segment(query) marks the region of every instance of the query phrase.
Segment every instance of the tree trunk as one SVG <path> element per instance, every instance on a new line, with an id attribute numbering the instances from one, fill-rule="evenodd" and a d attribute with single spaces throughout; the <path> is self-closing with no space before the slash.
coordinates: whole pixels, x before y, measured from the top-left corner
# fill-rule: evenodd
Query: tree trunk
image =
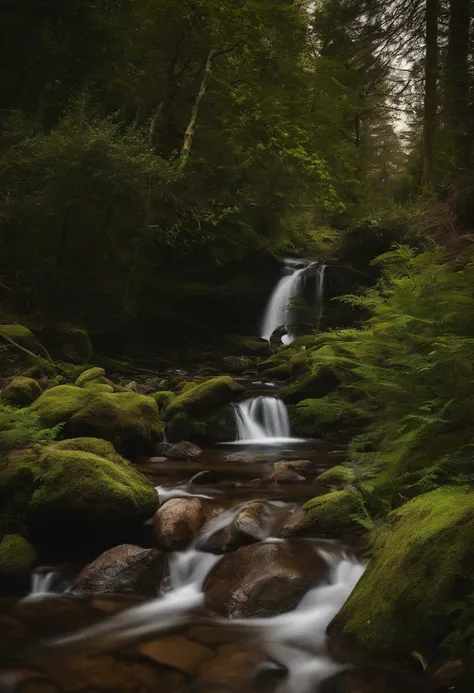
<path id="1" fill-rule="evenodd" d="M 469 62 L 470 38 L 470 27 L 472 8 L 472 0 L 450 0 L 450 16 L 448 46 L 446 62 L 445 109 L 446 116 L 447 140 L 454 147 L 454 160 L 456 167 L 466 169 L 470 167 L 469 119 L 470 89 Z"/>
<path id="2" fill-rule="evenodd" d="M 183 144 L 177 167 L 180 174 L 182 172 L 188 160 L 191 150 L 201 103 L 207 89 L 212 69 L 212 63 L 214 55 L 214 50 L 211 49 L 207 58 L 199 91 L 196 97 L 192 111 L 191 118 L 185 133 Z"/>
<path id="3" fill-rule="evenodd" d="M 437 124 L 437 118 L 438 96 L 437 92 L 438 84 L 438 32 L 439 0 L 426 0 L 426 42 L 424 120 L 423 153 L 423 174 L 422 185 L 427 189 L 432 190 L 434 186 L 434 149 Z"/>

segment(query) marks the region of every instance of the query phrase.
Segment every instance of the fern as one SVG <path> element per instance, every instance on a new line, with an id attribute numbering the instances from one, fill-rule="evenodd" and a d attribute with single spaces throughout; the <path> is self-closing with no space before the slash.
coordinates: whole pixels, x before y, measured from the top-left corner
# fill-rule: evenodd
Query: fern
<path id="1" fill-rule="evenodd" d="M 45 445 L 57 438 L 62 428 L 62 423 L 52 428 L 42 428 L 37 415 L 27 408 L 23 409 L 19 409 L 2 404 L 0 404 L 0 454 L 4 454 L 14 449 L 29 447 L 33 445 Z"/>

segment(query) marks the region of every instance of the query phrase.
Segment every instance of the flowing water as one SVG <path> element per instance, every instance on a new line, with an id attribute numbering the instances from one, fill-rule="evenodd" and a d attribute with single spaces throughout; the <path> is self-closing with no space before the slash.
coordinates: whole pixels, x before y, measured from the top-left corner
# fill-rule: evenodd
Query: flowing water
<path id="1" fill-rule="evenodd" d="M 324 284 L 326 265 L 307 260 L 286 259 L 283 270 L 284 274 L 277 284 L 271 295 L 265 310 L 261 333 L 261 337 L 269 341 L 276 329 L 283 327 L 287 330 L 286 334 L 282 336 L 281 341 L 285 344 L 291 344 L 295 338 L 294 329 L 295 317 L 291 302 L 301 294 L 308 276 L 315 270 L 316 276 L 315 308 L 316 314 L 316 330 L 319 331 L 323 310 Z"/>
<path id="2" fill-rule="evenodd" d="M 364 567 L 344 543 L 321 539 L 286 539 L 281 537 L 281 527 L 304 500 L 318 494 L 317 475 L 336 461 L 324 445 L 315 441 L 294 447 L 291 441 L 261 448 L 257 437 L 255 446 L 232 447 L 232 455 L 250 455 L 248 462 L 231 463 L 224 446 L 205 451 L 199 466 L 175 462 L 150 463 L 141 467 L 156 483 L 161 505 L 175 498 L 198 498 L 214 508 L 217 515 L 201 529 L 186 549 L 168 554 L 168 575 L 155 599 L 148 600 L 102 595 L 93 599 L 72 595 L 63 581 L 63 594 L 47 594 L 59 589 L 61 571 L 51 567 L 35 573 L 33 595 L 18 604 L 17 611 L 35 624 L 37 635 L 15 654 L 24 667 L 39 667 L 67 692 L 136 690 L 127 683 L 128 677 L 143 676 L 143 671 L 126 663 L 133 657 L 146 655 L 145 662 L 153 661 L 156 672 L 145 676 L 158 676 L 156 684 L 141 684 L 143 690 L 183 693 L 183 685 L 168 672 L 184 670 L 202 693 L 218 690 L 281 693 L 316 693 L 319 683 L 342 668 L 328 656 L 324 631 L 363 573 Z M 326 575 L 312 584 L 309 574 L 307 590 L 291 610 L 268 617 L 228 618 L 210 611 L 207 602 L 207 580 L 227 555 L 208 547 L 233 526 L 238 516 L 256 500 L 265 504 L 266 513 L 254 540 L 262 544 L 272 544 L 284 551 L 319 557 L 327 567 Z M 256 489 L 246 480 L 263 477 L 279 459 L 291 460 L 306 457 L 312 468 L 303 471 L 307 480 L 293 486 L 274 484 Z M 263 398 L 245 403 L 249 418 L 258 409 L 264 432 L 273 434 L 289 433 L 287 419 L 280 403 Z M 212 665 L 192 665 L 192 672 L 187 669 L 197 650 L 212 658 Z M 11 691 L 6 685 L 11 679 L 0 670 L 0 690 Z M 100 607 L 106 609 L 102 618 L 89 618 Z M 165 660 L 167 669 L 160 668 Z"/>
<path id="3" fill-rule="evenodd" d="M 237 442 L 241 444 L 251 443 L 255 444 L 272 445 L 288 442 L 298 442 L 291 438 L 290 423 L 288 412 L 284 402 L 274 397 L 260 396 L 246 400 L 234 406 L 237 429 Z"/>

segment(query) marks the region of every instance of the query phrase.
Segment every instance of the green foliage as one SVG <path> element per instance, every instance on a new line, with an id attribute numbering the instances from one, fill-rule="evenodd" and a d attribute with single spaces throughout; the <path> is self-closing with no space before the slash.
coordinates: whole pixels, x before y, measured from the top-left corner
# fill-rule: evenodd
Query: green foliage
<path id="1" fill-rule="evenodd" d="M 0 455 L 5 454 L 11 450 L 38 445 L 46 445 L 57 438 L 62 428 L 61 424 L 49 427 L 43 427 L 40 421 L 38 414 L 28 409 L 20 409 L 0 403 Z"/>
<path id="2" fill-rule="evenodd" d="M 474 277 L 472 260 L 467 258 L 461 266 L 451 264 L 442 249 L 420 252 L 401 245 L 381 257 L 376 262 L 383 267 L 383 275 L 376 287 L 359 296 L 350 296 L 343 299 L 352 305 L 362 306 L 370 316 L 360 329 L 338 331 L 316 338 L 314 346 L 309 351 L 310 373 L 317 374 L 323 365 L 336 373 L 341 383 L 335 391 L 324 398 L 304 401 L 297 406 L 296 417 L 313 417 L 315 425 L 331 421 L 347 422 L 348 418 L 359 427 L 359 433 L 349 445 L 354 459 L 390 468 L 394 477 L 403 478 L 407 484 L 422 480 L 426 489 L 427 475 L 442 474 L 436 467 L 449 463 L 451 470 L 465 471 L 472 456 L 472 443 L 470 415 L 474 388 L 472 365 L 474 357 L 474 334 L 472 324 Z"/>

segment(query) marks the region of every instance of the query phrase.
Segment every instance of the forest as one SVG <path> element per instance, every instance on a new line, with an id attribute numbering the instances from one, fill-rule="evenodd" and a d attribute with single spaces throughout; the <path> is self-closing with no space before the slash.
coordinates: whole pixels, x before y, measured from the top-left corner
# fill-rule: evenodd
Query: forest
<path id="1" fill-rule="evenodd" d="M 236 693 L 247 687 L 250 693 L 471 693 L 474 685 L 474 294 L 474 6 L 473 0 L 20 0 L 3 0 L 0 9 L 0 448 L 0 692 Z"/>

